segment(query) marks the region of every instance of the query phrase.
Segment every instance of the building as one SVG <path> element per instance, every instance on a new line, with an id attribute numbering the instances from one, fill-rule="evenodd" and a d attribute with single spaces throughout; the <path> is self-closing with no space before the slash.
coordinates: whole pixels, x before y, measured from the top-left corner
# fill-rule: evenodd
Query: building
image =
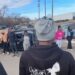
<path id="1" fill-rule="evenodd" d="M 65 20 L 71 20 L 75 19 L 75 13 L 67 13 L 65 14 L 54 16 L 54 21 Z"/>

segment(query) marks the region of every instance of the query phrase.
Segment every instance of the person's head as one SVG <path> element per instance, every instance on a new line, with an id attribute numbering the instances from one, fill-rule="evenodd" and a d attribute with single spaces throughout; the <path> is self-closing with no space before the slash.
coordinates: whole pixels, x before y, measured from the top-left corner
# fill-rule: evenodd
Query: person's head
<path id="1" fill-rule="evenodd" d="M 52 25 L 52 20 L 45 19 L 41 19 L 37 21 L 34 27 L 36 32 L 37 39 L 39 42 L 43 42 L 43 44 L 46 43 L 54 42 L 54 38 L 56 29 L 56 26 L 54 25 Z"/>
<path id="2" fill-rule="evenodd" d="M 71 31 L 72 30 L 70 26 L 68 26 L 68 31 Z"/>
<path id="3" fill-rule="evenodd" d="M 61 30 L 61 26 L 59 24 L 58 29 L 59 30 Z"/>
<path id="4" fill-rule="evenodd" d="M 28 33 L 26 29 L 24 32 L 24 35 L 28 35 Z"/>

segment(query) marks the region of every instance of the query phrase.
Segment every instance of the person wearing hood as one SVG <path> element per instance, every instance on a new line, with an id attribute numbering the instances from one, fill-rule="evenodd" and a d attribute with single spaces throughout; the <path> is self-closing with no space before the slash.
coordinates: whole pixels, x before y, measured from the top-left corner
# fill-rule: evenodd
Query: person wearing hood
<path id="1" fill-rule="evenodd" d="M 36 47 L 32 47 L 30 48 L 26 51 L 24 51 L 20 59 L 19 68 L 19 75 L 75 75 L 75 61 L 71 54 L 67 52 L 62 50 L 58 47 L 54 41 L 55 33 L 56 29 L 55 31 L 56 28 L 55 25 L 52 25 L 52 21 L 47 19 L 41 19 L 37 21 L 35 25 L 36 34 L 38 42 L 38 45 Z"/>

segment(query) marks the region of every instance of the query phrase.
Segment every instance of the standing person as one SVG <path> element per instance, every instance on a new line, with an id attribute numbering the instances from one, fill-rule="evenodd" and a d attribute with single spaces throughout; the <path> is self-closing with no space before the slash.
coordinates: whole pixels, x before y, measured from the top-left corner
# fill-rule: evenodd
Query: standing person
<path id="1" fill-rule="evenodd" d="M 28 35 L 27 30 L 24 31 L 24 35 L 23 46 L 24 50 L 27 50 L 30 46 L 29 36 Z"/>
<path id="2" fill-rule="evenodd" d="M 3 47 L 4 53 L 5 53 L 9 54 L 8 43 L 8 29 L 6 29 L 3 33 Z"/>
<path id="3" fill-rule="evenodd" d="M 17 52 L 16 41 L 16 36 L 13 28 L 10 27 L 8 30 L 8 37 L 9 45 L 11 50 L 14 54 L 14 56 L 15 56 Z"/>
<path id="4" fill-rule="evenodd" d="M 35 45 L 33 43 L 34 40 L 33 37 L 34 39 L 33 35 L 33 31 L 29 30 L 28 33 L 30 43 L 30 47 L 31 46 Z"/>
<path id="5" fill-rule="evenodd" d="M 74 59 L 70 53 L 63 51 L 54 43 L 55 30 L 55 26 L 50 23 L 53 23 L 49 20 L 45 19 L 40 19 L 40 21 L 39 19 L 37 23 L 36 21 L 35 27 L 37 39 L 38 39 L 39 43 L 36 47 L 34 47 L 36 46 L 32 47 L 23 53 L 20 59 L 19 70 L 19 75 L 75 75 L 75 63 Z"/>
<path id="6" fill-rule="evenodd" d="M 58 29 L 55 34 L 55 38 L 56 44 L 57 44 L 60 49 L 62 45 L 62 40 L 64 36 L 64 33 L 60 25 L 59 24 Z"/>
<path id="7" fill-rule="evenodd" d="M 67 38 L 68 44 L 67 49 L 72 49 L 72 42 L 71 42 L 73 38 L 73 32 L 71 28 L 70 27 L 69 25 L 68 27 L 67 34 Z"/>
<path id="8" fill-rule="evenodd" d="M 3 37 L 2 33 L 0 31 L 0 45 L 2 43 Z"/>
<path id="9" fill-rule="evenodd" d="M 0 50 L 3 49 L 3 45 L 2 47 L 3 43 L 2 40 L 3 42 L 3 36 L 1 30 L 0 32 Z"/>

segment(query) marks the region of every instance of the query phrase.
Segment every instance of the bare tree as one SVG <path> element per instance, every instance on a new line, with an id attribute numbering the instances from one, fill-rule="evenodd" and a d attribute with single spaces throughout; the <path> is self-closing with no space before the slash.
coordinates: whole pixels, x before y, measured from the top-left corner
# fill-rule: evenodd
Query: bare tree
<path id="1" fill-rule="evenodd" d="M 0 15 L 3 17 L 6 15 L 8 8 L 6 5 L 4 6 L 0 9 Z"/>

